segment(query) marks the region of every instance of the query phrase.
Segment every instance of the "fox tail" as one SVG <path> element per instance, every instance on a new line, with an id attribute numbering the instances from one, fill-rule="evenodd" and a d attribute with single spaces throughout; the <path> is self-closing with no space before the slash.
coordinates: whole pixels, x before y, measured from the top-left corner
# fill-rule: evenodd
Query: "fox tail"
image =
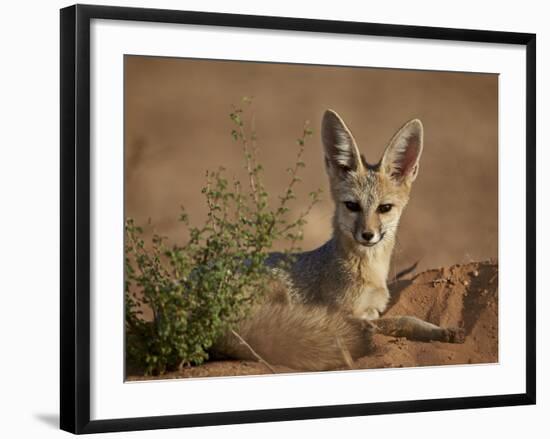
<path id="1" fill-rule="evenodd" d="M 372 337 L 374 333 L 397 337 L 405 337 L 411 340 L 462 343 L 464 339 L 464 333 L 461 329 L 440 327 L 412 316 L 401 316 L 381 318 L 370 322 L 349 317 L 341 312 L 335 312 L 324 307 L 301 304 L 264 303 L 253 312 L 250 317 L 244 320 L 215 344 L 213 348 L 214 354 L 235 359 L 264 361 L 269 365 L 287 366 L 291 369 L 313 371 L 332 370 L 344 367 L 353 368 L 353 360 L 369 354 L 372 350 Z"/>

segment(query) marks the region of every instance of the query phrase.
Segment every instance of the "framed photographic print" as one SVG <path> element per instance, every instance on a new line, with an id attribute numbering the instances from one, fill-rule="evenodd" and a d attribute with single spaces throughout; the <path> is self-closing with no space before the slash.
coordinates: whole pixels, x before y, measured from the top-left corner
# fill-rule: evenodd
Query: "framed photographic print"
<path id="1" fill-rule="evenodd" d="M 535 34 L 165 10 L 76 5 L 61 10 L 61 429 L 84 433 L 535 404 Z"/>

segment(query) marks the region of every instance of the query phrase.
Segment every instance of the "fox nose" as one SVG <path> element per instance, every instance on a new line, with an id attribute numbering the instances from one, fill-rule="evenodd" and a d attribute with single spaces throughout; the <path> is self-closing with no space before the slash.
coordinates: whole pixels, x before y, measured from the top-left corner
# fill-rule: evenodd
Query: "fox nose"
<path id="1" fill-rule="evenodd" d="M 362 237 L 365 241 L 369 242 L 373 239 L 374 235 L 374 233 L 370 232 L 364 232 L 362 233 Z"/>

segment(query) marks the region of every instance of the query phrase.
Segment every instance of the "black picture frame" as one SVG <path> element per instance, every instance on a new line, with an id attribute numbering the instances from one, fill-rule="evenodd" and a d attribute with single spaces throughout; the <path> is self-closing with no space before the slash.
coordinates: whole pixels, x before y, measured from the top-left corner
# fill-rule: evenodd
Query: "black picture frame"
<path id="1" fill-rule="evenodd" d="M 535 404 L 536 399 L 535 242 L 535 206 L 536 74 L 536 34 L 367 23 L 213 13 L 102 6 L 76 5 L 60 10 L 61 154 L 61 274 L 60 305 L 61 309 L 60 382 L 60 428 L 76 434 L 167 428 L 352 416 Z M 408 401 L 338 405 L 214 413 L 188 414 L 121 419 L 90 420 L 90 133 L 90 23 L 91 19 L 124 20 L 296 31 L 444 40 L 522 45 L 526 47 L 526 143 L 527 149 L 526 258 L 526 393 Z"/>

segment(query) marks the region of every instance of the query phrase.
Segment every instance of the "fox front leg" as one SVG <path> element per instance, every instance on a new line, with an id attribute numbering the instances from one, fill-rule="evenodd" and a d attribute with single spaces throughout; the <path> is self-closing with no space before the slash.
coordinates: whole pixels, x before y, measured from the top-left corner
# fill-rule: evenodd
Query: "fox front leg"
<path id="1" fill-rule="evenodd" d="M 360 319 L 369 321 L 378 319 L 380 315 L 386 308 L 390 297 L 388 289 L 385 287 L 370 288 L 363 290 L 360 296 L 355 301 L 352 311 L 353 317 Z"/>
<path id="2" fill-rule="evenodd" d="M 446 328 L 440 327 L 434 324 L 425 321 L 413 316 L 397 316 L 395 317 L 388 317 L 380 318 L 371 322 L 376 333 L 396 337 L 404 337 L 410 340 L 427 342 L 432 341 L 436 341 L 452 343 L 463 343 L 465 335 L 463 329 L 450 327 Z"/>

